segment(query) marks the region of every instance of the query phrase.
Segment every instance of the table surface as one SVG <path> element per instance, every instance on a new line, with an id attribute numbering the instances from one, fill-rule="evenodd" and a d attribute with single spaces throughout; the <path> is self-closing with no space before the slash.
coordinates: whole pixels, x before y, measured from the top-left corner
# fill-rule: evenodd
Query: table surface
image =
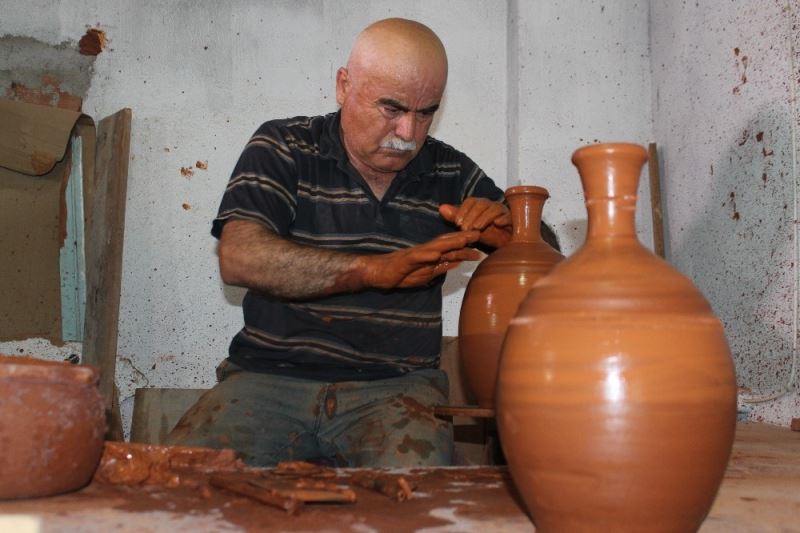
<path id="1" fill-rule="evenodd" d="M 54 497 L 0 502 L 0 531 L 10 515 L 34 515 L 40 522 L 42 532 L 166 531 L 173 532 L 190 531 L 334 531 L 371 532 L 534 531 L 534 527 L 525 513 L 505 467 L 445 467 L 388 471 L 417 485 L 412 499 L 400 503 L 372 490 L 352 486 L 359 501 L 351 504 L 307 504 L 297 515 L 224 491 L 206 487 L 127 486 L 106 484 L 95 481 L 81 491 Z M 701 532 L 774 532 L 800 531 L 800 434 L 784 427 L 740 422 L 730 463 L 718 496 Z M 337 470 L 340 481 L 363 469 Z"/>

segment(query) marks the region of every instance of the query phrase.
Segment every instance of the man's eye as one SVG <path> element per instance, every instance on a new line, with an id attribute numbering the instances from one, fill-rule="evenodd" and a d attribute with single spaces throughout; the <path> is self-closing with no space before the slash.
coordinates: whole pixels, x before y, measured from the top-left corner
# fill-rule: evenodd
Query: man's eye
<path id="1" fill-rule="evenodd" d="M 396 116 L 398 114 L 402 112 L 402 110 L 396 107 L 392 106 L 384 106 L 383 108 L 385 113 L 388 115 L 392 116 Z"/>

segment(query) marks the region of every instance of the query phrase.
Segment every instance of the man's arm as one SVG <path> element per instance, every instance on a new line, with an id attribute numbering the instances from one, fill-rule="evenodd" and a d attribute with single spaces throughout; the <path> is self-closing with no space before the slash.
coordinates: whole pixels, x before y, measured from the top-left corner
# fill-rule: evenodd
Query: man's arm
<path id="1" fill-rule="evenodd" d="M 463 260 L 479 260 L 480 254 L 466 246 L 481 237 L 479 231 L 460 231 L 443 235 L 423 244 L 389 253 L 373 255 L 358 255 L 297 244 L 278 235 L 259 223 L 243 220 L 230 220 L 223 227 L 219 248 L 220 272 L 225 283 L 249 288 L 287 299 L 304 299 L 369 289 L 385 289 L 423 286 L 438 276 L 458 266 Z"/>

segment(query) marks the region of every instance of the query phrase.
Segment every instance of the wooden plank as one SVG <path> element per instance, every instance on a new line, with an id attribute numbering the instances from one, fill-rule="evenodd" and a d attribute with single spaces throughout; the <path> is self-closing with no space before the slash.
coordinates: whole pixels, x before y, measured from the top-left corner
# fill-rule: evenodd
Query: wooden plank
<path id="1" fill-rule="evenodd" d="M 86 314 L 83 351 L 83 362 L 97 366 L 101 371 L 100 390 L 105 402 L 109 423 L 109 438 L 120 439 L 122 431 L 118 409 L 118 402 L 114 401 L 115 391 L 114 380 L 117 349 L 126 196 L 132 112 L 126 108 L 100 121 L 97 131 L 95 180 L 92 189 L 90 212 L 87 223 L 87 277 Z"/>
<path id="2" fill-rule="evenodd" d="M 654 250 L 656 254 L 665 259 L 665 251 L 663 221 L 662 208 L 662 201 L 660 176 L 658 152 L 656 143 L 650 143 L 648 148 L 649 154 L 648 164 L 651 202 L 653 229 Z"/>
<path id="3" fill-rule="evenodd" d="M 448 375 L 450 386 L 449 396 L 448 400 L 450 405 L 477 405 L 472 393 L 467 384 L 465 375 L 462 371 L 462 362 L 459 353 L 458 337 L 448 336 L 443 336 L 441 346 L 440 368 L 445 371 Z"/>
<path id="4" fill-rule="evenodd" d="M 183 415 L 208 389 L 149 388 L 139 388 L 135 391 L 131 430 L 131 442 L 154 444 L 164 444 L 166 437 Z"/>

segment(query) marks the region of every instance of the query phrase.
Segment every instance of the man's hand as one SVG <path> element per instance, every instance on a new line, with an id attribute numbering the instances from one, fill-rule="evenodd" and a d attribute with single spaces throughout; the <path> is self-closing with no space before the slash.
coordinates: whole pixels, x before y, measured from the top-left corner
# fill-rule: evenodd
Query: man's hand
<path id="1" fill-rule="evenodd" d="M 471 243 L 477 241 L 480 235 L 478 231 L 461 231 L 442 235 L 426 243 L 390 253 L 370 256 L 361 256 L 358 260 L 362 273 L 364 286 L 384 289 L 417 287 L 426 285 L 435 278 L 456 267 L 463 261 L 480 259 L 481 253 L 465 246 Z"/>
<path id="2" fill-rule="evenodd" d="M 506 206 L 500 203 L 477 197 L 469 197 L 459 206 L 448 204 L 440 204 L 439 213 L 444 219 L 456 225 L 463 231 L 476 230 L 480 232 L 479 242 L 494 248 L 498 248 L 506 244 L 511 238 L 512 222 L 510 212 Z"/>

